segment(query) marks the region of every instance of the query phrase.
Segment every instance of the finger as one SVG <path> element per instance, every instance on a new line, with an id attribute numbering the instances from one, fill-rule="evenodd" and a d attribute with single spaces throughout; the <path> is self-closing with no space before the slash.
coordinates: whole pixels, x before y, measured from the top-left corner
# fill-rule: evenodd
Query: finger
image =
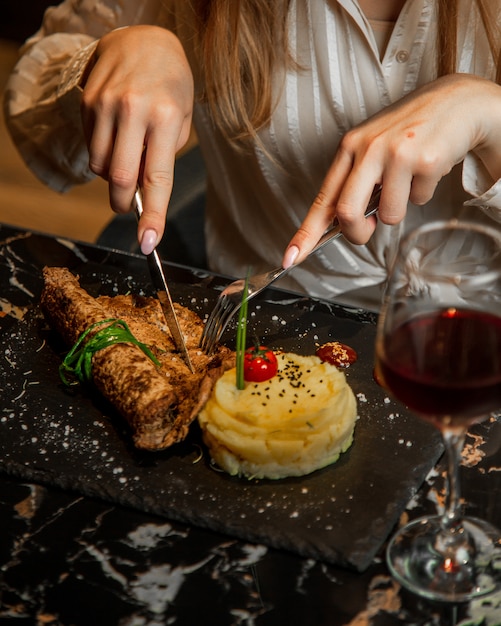
<path id="1" fill-rule="evenodd" d="M 411 202 L 419 206 L 426 204 L 433 197 L 436 188 L 440 179 L 431 178 L 428 176 L 424 176 L 416 175 L 412 180 L 409 193 L 409 198 Z"/>
<path id="2" fill-rule="evenodd" d="M 365 211 L 375 188 L 381 185 L 381 171 L 377 165 L 378 161 L 371 159 L 360 159 L 360 162 L 354 161 L 340 188 L 336 201 L 331 200 L 337 220 L 346 239 L 356 244 L 362 244 L 367 242 L 374 230 L 376 222 L 376 218 L 365 219 Z"/>
<path id="3" fill-rule="evenodd" d="M 89 167 L 92 172 L 106 180 L 108 180 L 110 166 L 116 134 L 114 120 L 115 119 L 102 116 L 96 117 L 92 123 L 90 120 L 92 116 L 88 115 L 86 124 L 89 129 L 88 132 Z"/>
<path id="4" fill-rule="evenodd" d="M 116 130 L 116 116 L 111 99 L 103 99 L 101 85 L 106 83 L 108 75 L 100 76 L 100 66 L 96 65 L 89 76 L 82 95 L 81 108 L 81 115 L 84 132 L 89 152 L 89 167 L 93 173 L 107 179 L 114 145 Z"/>
<path id="5" fill-rule="evenodd" d="M 174 176 L 175 159 L 176 151 L 174 138 L 168 138 L 166 134 L 158 130 L 149 139 L 145 151 L 142 172 L 140 178 L 143 191 L 143 213 L 138 228 L 138 239 L 141 245 L 141 249 L 144 254 L 151 253 L 163 236 L 168 205 L 172 191 Z"/>
<path id="6" fill-rule="evenodd" d="M 140 115 L 133 118 L 127 115 L 117 119 L 117 129 L 108 175 L 110 204 L 113 210 L 118 213 L 125 213 L 130 210 L 131 202 L 137 186 L 141 161 L 145 142 L 145 128 Z"/>
<path id="7" fill-rule="evenodd" d="M 282 265 L 285 269 L 302 261 L 311 251 L 327 228 L 331 226 L 336 214 L 336 203 L 338 195 L 352 166 L 351 156 L 340 148 L 327 174 L 319 191 L 310 208 L 306 217 L 290 242 L 284 254 Z"/>
<path id="8" fill-rule="evenodd" d="M 336 207 L 337 218 L 339 223 L 344 237 L 352 243 L 359 245 L 367 243 L 373 233 L 376 226 L 377 220 L 375 216 L 365 218 L 365 211 L 373 193 L 374 189 L 380 185 L 380 177 L 376 178 L 368 175 L 363 175 L 360 182 L 353 182 L 354 176 L 349 178 L 338 200 Z"/>
<path id="9" fill-rule="evenodd" d="M 389 225 L 394 225 L 400 223 L 406 215 L 412 178 L 411 173 L 402 171 L 395 168 L 390 168 L 385 173 L 378 210 L 378 219 L 383 223 Z"/>
<path id="10" fill-rule="evenodd" d="M 329 207 L 322 192 L 317 195 L 311 207 L 309 212 L 287 247 L 282 262 L 282 267 L 287 268 L 302 261 L 306 257 L 316 244 L 322 235 L 332 223 L 331 212 Z"/>

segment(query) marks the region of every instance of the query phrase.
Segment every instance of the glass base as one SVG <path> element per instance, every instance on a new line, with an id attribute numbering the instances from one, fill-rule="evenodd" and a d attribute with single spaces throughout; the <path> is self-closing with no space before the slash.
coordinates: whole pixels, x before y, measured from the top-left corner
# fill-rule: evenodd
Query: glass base
<path id="1" fill-rule="evenodd" d="M 394 578 L 403 586 L 412 592 L 430 600 L 460 603 L 491 593 L 501 588 L 501 532 L 483 520 L 467 517 L 462 519 L 462 528 L 455 532 L 443 532 L 441 526 L 441 516 L 432 516 L 417 519 L 402 528 L 391 540 L 387 549 L 387 563 Z"/>

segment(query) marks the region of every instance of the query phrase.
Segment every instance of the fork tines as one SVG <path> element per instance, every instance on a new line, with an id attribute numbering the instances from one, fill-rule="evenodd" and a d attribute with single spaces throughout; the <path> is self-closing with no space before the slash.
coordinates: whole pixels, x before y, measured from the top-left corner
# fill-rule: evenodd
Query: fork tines
<path id="1" fill-rule="evenodd" d="M 200 348 L 209 355 L 212 352 L 215 346 L 226 326 L 233 314 L 238 308 L 233 309 L 231 305 L 232 304 L 228 296 L 221 294 L 218 299 L 205 325 L 200 342 Z"/>

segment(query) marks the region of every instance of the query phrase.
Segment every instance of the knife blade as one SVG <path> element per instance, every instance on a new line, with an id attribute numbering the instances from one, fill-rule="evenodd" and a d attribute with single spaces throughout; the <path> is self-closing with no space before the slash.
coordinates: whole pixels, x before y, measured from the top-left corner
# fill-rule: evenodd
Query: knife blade
<path id="1" fill-rule="evenodd" d="M 181 354 L 186 364 L 193 374 L 194 370 L 173 304 L 166 280 L 159 254 L 155 248 L 152 253 L 146 256 L 150 275 L 168 327 L 177 349 Z M 138 222 L 141 217 L 143 210 L 142 194 L 139 186 L 134 194 L 133 204 Z"/>

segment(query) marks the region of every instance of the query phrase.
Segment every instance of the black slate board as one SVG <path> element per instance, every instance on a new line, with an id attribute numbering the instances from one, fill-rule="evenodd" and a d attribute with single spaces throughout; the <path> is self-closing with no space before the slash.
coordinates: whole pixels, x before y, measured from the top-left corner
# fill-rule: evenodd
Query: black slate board
<path id="1" fill-rule="evenodd" d="M 67 390 L 59 383 L 57 370 L 64 347 L 42 319 L 37 303 L 42 284 L 41 269 L 45 264 L 66 266 L 81 277 L 81 283 L 91 294 L 151 293 L 144 258 L 34 234 L 11 238 L 14 231 L 0 227 L 0 309 L 9 314 L 0 318 L 0 470 L 27 480 L 38 481 L 225 533 L 243 539 L 293 551 L 307 557 L 364 570 L 388 536 L 408 502 L 442 453 L 441 439 L 436 431 L 411 415 L 372 380 L 375 316 L 272 289 L 250 305 L 251 331 L 271 346 L 310 355 L 318 344 L 339 339 L 356 349 L 360 359 L 345 372 L 358 400 L 359 416 L 353 445 L 335 465 L 303 478 L 278 481 L 250 481 L 230 477 L 211 468 L 206 452 L 200 460 L 201 440 L 196 424 L 187 440 L 168 451 L 153 453 L 138 452 L 131 445 L 127 425 L 101 397 L 87 389 Z M 204 315 L 209 312 L 225 279 L 170 264 L 166 269 L 173 298 Z M 231 330 L 225 336 L 230 346 L 234 339 Z"/>

